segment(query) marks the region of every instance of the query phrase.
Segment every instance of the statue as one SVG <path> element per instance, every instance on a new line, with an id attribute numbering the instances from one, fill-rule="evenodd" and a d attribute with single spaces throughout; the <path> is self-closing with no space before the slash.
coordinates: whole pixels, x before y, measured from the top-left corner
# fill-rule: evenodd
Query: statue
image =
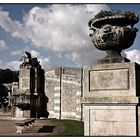
<path id="1" fill-rule="evenodd" d="M 26 55 L 22 56 L 20 62 L 21 60 L 22 64 L 21 63 L 20 68 L 30 67 L 30 64 L 31 54 L 27 52 L 26 53 L 25 51 Z M 30 55 L 29 56 L 29 54 L 30 54 Z"/>
<path id="2" fill-rule="evenodd" d="M 93 32 L 90 35 L 92 41 L 95 47 L 100 50 L 105 51 L 106 51 L 107 55 L 104 59 L 101 59 L 105 62 L 124 62 L 129 61 L 129 60 L 121 56 L 122 49 L 123 50 L 129 48 L 133 43 L 135 39 L 138 29 L 133 26 L 139 21 L 139 17 L 136 13 L 128 11 L 129 12 L 121 13 L 120 11 L 116 12 L 106 11 L 101 11 L 92 19 L 88 23 L 90 28 Z M 127 26 L 131 25 L 130 26 L 130 27 Z"/>
<path id="3" fill-rule="evenodd" d="M 27 67 L 25 68 L 34 67 L 41 67 L 40 64 L 40 62 L 36 59 L 38 58 L 32 58 L 31 53 L 27 52 L 24 53 L 27 55 L 22 56 L 21 60 L 19 60 L 23 63 L 21 65 L 20 63 L 20 68 L 24 68 Z"/>
<path id="4" fill-rule="evenodd" d="M 37 60 L 37 58 L 33 58 L 32 57 L 31 62 L 32 67 L 40 67 L 40 61 Z"/>
<path id="5" fill-rule="evenodd" d="M 31 54 L 29 52 L 25 52 L 28 59 L 31 60 Z"/>

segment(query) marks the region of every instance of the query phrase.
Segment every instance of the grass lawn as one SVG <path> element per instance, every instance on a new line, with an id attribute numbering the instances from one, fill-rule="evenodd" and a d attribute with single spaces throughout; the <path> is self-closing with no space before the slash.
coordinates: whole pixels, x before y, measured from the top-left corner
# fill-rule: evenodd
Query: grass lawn
<path id="1" fill-rule="evenodd" d="M 82 121 L 70 120 L 57 120 L 57 124 L 58 123 L 63 126 L 63 131 L 57 136 L 84 136 L 84 123 Z"/>

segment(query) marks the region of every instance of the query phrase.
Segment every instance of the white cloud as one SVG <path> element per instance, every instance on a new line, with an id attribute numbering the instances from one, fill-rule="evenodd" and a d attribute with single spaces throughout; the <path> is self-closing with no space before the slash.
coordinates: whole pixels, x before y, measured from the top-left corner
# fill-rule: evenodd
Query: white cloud
<path id="1" fill-rule="evenodd" d="M 50 59 L 47 57 L 42 57 L 37 60 L 40 61 L 40 63 L 42 67 L 42 68 L 46 69 L 47 66 L 50 66 Z"/>
<path id="2" fill-rule="evenodd" d="M 10 55 L 11 54 L 13 56 L 21 55 L 20 56 L 22 55 L 22 50 L 17 50 L 15 51 L 11 51 Z"/>
<path id="3" fill-rule="evenodd" d="M 29 52 L 31 53 L 33 59 L 33 57 L 34 57 L 38 58 L 38 62 L 39 60 L 42 67 L 43 68 L 44 68 L 48 65 L 50 65 L 50 59 L 47 57 L 41 56 L 41 55 L 38 51 L 34 50 L 30 50 Z"/>
<path id="4" fill-rule="evenodd" d="M 59 57 L 63 56 L 65 60 L 66 59 L 70 59 L 71 60 L 78 65 L 83 65 L 94 62 L 97 58 L 98 56 L 103 55 L 103 53 L 98 51 L 92 47 L 93 45 L 88 35 L 89 33 L 88 25 L 88 21 L 99 11 L 102 9 L 109 9 L 108 6 L 101 4 L 83 4 L 79 5 L 77 4 L 73 5 L 63 4 L 52 4 L 47 8 L 33 7 L 29 12 L 25 14 L 22 21 L 14 21 L 9 17 L 9 13 L 8 12 L 0 11 L 0 26 L 6 31 L 10 33 L 14 37 L 23 39 L 25 41 L 29 41 L 35 46 L 38 48 L 42 48 L 47 51 L 47 50 L 55 52 L 58 56 Z M 39 54 L 35 52 L 34 51 L 32 55 L 40 56 L 40 54 Z"/>
<path id="5" fill-rule="evenodd" d="M 99 11 L 108 9 L 110 8 L 106 5 L 100 4 L 87 4 L 86 7 L 87 11 L 93 13 L 94 10 L 94 14 L 97 14 Z M 97 11 L 97 9 L 98 9 L 98 10 Z"/>
<path id="6" fill-rule="evenodd" d="M 0 59 L 0 67 L 1 69 L 5 69 L 18 70 L 19 69 L 20 61 L 18 61 L 14 60 L 9 62 L 1 61 Z"/>
<path id="7" fill-rule="evenodd" d="M 7 63 L 7 67 L 11 68 L 13 70 L 19 70 L 19 66 L 21 62 L 16 60 L 14 60 L 12 61 Z"/>
<path id="8" fill-rule="evenodd" d="M 140 50 L 134 49 L 130 51 L 125 51 L 126 57 L 132 61 L 132 62 L 136 62 L 136 63 L 140 64 Z"/>
<path id="9" fill-rule="evenodd" d="M 3 48 L 7 48 L 7 46 L 4 40 L 0 40 L 0 50 L 5 49 Z"/>
<path id="10" fill-rule="evenodd" d="M 17 21 L 13 21 L 9 16 L 9 13 L 1 10 L 0 13 L 0 25 L 4 30 L 8 32 L 13 33 L 17 30 L 18 30 L 20 23 L 19 25 Z"/>
<path id="11" fill-rule="evenodd" d="M 33 58 L 34 57 L 39 57 L 40 55 L 40 53 L 34 50 L 31 50 L 30 52 Z"/>

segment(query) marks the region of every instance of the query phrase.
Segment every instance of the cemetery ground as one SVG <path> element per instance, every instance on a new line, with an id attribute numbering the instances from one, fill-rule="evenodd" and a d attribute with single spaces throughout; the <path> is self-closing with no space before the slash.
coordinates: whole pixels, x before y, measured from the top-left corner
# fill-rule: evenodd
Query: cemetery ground
<path id="1" fill-rule="evenodd" d="M 21 134 L 16 134 L 16 129 L 15 120 L 0 119 L 0 136 L 2 137 L 4 136 L 9 137 L 15 136 L 13 137 L 22 136 L 29 136 L 38 137 L 57 136 L 84 136 L 84 123 L 81 121 L 71 120 L 67 120 L 49 119 L 39 119 L 34 123 L 34 127 L 25 131 Z"/>

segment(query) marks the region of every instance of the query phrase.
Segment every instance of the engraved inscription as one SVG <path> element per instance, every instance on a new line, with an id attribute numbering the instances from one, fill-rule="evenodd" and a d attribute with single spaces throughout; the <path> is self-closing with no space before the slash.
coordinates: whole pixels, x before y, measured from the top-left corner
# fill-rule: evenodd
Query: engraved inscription
<path id="1" fill-rule="evenodd" d="M 117 89 L 115 90 L 122 89 L 128 89 L 129 82 L 128 73 L 128 69 L 122 69 L 118 70 L 111 70 L 95 71 L 90 71 L 89 76 L 90 81 L 89 79 L 90 84 L 89 82 L 90 88 L 89 87 L 90 92 L 92 90 L 110 90 L 115 89 L 113 90 Z"/>

